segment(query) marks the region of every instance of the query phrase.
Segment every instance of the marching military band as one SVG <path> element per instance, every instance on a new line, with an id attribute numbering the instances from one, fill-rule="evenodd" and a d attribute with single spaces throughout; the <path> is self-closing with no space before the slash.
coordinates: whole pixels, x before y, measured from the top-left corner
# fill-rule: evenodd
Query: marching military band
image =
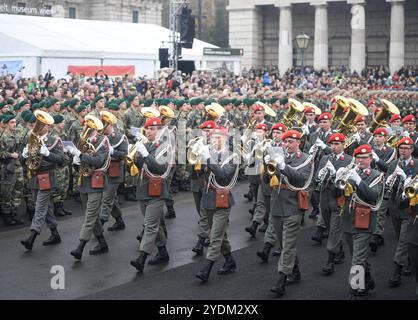
<path id="1" fill-rule="evenodd" d="M 191 177 L 190 187 L 196 208 L 197 242 L 191 250 L 198 256 L 203 255 L 206 247 L 206 262 L 195 276 L 203 282 L 209 281 L 212 265 L 222 255 L 226 262 L 217 272 L 222 275 L 237 271 L 237 266 L 226 231 L 236 200 L 231 192 L 239 178 L 246 174 L 250 189 L 244 196 L 250 202 L 251 224 L 244 230 L 254 239 L 259 231 L 264 232 L 264 246 L 256 255 L 266 264 L 273 248 L 279 256 L 277 281 L 270 291 L 280 296 L 285 295 L 287 284 L 300 282 L 302 276 L 297 243 L 306 212 L 312 207 L 309 217 L 317 219 L 313 241 L 320 244 L 326 239 L 322 272 L 326 277 L 332 274 L 350 252 L 352 266 L 362 266 L 365 271 L 365 286 L 351 290 L 353 295 L 364 296 L 375 287 L 368 255 L 384 245 L 385 215 L 390 215 L 398 240 L 393 256 L 394 270 L 387 284 L 392 287 L 400 286 L 403 276 L 411 274 L 411 268 L 418 266 L 418 159 L 418 136 L 416 118 L 412 115 L 401 117 L 398 109 L 390 100 L 383 99 L 373 102 L 376 108 L 367 108 L 358 100 L 337 95 L 332 100 L 332 112 L 324 112 L 314 104 L 291 97 L 276 104 L 276 100 L 231 99 L 207 100 L 199 98 L 184 100 L 141 101 L 136 94 L 127 98 L 128 109 L 122 113 L 119 106 L 126 101 L 110 100 L 99 94 L 90 104 L 76 98 L 61 102 L 54 98 L 31 105 L 27 100 L 20 101 L 17 115 L 2 110 L 0 148 L 1 170 L 1 209 L 6 226 L 21 224 L 17 212 L 24 190 L 31 190 L 32 197 L 24 201 L 32 221 L 29 238 L 20 241 L 26 250 L 32 250 L 44 224 L 51 230 L 51 236 L 42 245 L 49 246 L 61 243 L 56 215 L 72 214 L 62 207 L 67 192 L 79 195 L 85 215 L 76 247 L 70 255 L 81 261 L 84 249 L 94 233 L 98 244 L 88 252 L 91 256 L 110 252 L 104 236 L 104 226 L 112 215 L 115 221 L 108 231 L 124 230 L 125 225 L 117 196 L 120 185 L 124 185 L 128 198 L 136 200 L 144 222 L 138 238 L 140 242 L 139 255 L 129 263 L 139 272 L 143 272 L 147 260 L 156 246 L 158 253 L 147 261 L 150 265 L 168 262 L 166 219 L 176 217 L 171 181 L 185 170 Z M 181 162 L 180 145 L 186 147 L 186 162 Z M 54 196 L 59 189 L 64 190 L 64 196 Z M 238 132 L 240 139 L 234 139 L 233 132 Z"/>

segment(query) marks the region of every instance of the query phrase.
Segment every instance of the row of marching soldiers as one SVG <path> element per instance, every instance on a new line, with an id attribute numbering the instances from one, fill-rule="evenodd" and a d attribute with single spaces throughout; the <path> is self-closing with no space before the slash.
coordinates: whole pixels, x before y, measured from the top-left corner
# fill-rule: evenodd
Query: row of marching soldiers
<path id="1" fill-rule="evenodd" d="M 392 276 L 387 280 L 389 288 L 401 285 L 403 276 L 411 276 L 413 269 L 418 283 L 418 225 L 417 220 L 418 202 L 418 137 L 416 118 L 412 114 L 401 118 L 397 107 L 388 100 L 380 99 L 380 105 L 372 115 L 358 100 L 336 96 L 332 113 L 323 113 L 314 105 L 289 99 L 289 108 L 280 123 L 273 124 L 263 120 L 266 105 L 260 104 L 254 110 L 259 116 L 254 124 L 255 134 L 243 137 L 243 143 L 249 145 L 251 151 L 245 156 L 250 182 L 250 191 L 243 196 L 251 201 L 255 198 L 250 212 L 253 216 L 251 225 L 244 229 L 254 238 L 259 228 L 264 232 L 264 248 L 256 253 L 263 262 L 267 262 L 273 247 L 278 247 L 272 254 L 280 256 L 278 264 L 279 276 L 276 285 L 270 290 L 278 295 L 284 295 L 288 284 L 300 282 L 301 278 L 297 248 L 298 235 L 310 201 L 313 209 L 309 217 L 317 219 L 315 232 L 312 236 L 313 242 L 321 244 L 326 238 L 326 252 L 322 269 L 323 276 L 330 276 L 335 272 L 336 266 L 345 262 L 345 247 L 350 251 L 352 268 L 349 275 L 353 278 L 348 292 L 355 296 L 365 296 L 375 287 L 370 264 L 368 260 L 370 252 L 376 253 L 379 246 L 383 246 L 386 215 L 390 215 L 397 238 L 397 244 L 393 257 L 394 268 Z M 355 277 L 360 267 L 362 271 L 362 282 Z"/>

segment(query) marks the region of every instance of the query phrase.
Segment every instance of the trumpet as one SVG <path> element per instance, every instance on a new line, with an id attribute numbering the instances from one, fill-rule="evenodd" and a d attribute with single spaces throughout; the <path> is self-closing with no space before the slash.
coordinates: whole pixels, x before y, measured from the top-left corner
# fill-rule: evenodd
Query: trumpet
<path id="1" fill-rule="evenodd" d="M 414 198 L 417 194 L 418 190 L 418 175 L 416 175 L 408 184 L 404 186 L 404 189 L 403 194 L 410 199 Z"/>
<path id="2" fill-rule="evenodd" d="M 321 191 L 323 186 L 324 188 L 328 183 L 328 181 L 327 181 L 330 177 L 328 168 L 324 173 L 319 176 L 318 174 L 318 191 Z M 326 168 L 330 164 L 332 165 L 331 161 L 329 160 L 328 160 L 325 166 Z"/>
<path id="3" fill-rule="evenodd" d="M 148 139 L 141 132 L 138 137 L 139 138 L 135 144 L 131 146 L 129 150 L 127 155 L 125 156 L 124 160 L 129 170 L 131 176 L 135 177 L 139 174 L 139 170 L 135 163 L 135 158 L 136 154 L 138 151 L 138 145 L 141 143 L 146 144 L 144 143 L 148 143 Z"/>
<path id="4" fill-rule="evenodd" d="M 354 159 L 347 167 L 343 169 L 342 173 L 340 174 L 338 178 L 336 178 L 335 183 L 336 188 L 343 190 L 345 189 L 348 183 L 348 179 L 350 175 L 352 169 L 357 169 L 358 165 L 355 164 Z"/>
<path id="5" fill-rule="evenodd" d="M 205 137 L 197 137 L 189 141 L 188 145 L 187 158 L 188 162 L 193 165 L 198 163 L 201 155 L 200 148 L 204 145 L 204 141 Z"/>
<path id="6" fill-rule="evenodd" d="M 398 163 L 393 173 L 389 176 L 387 178 L 385 188 L 386 186 L 385 198 L 388 199 L 389 199 L 391 194 L 392 194 L 395 183 L 397 179 L 396 178 L 397 174 L 399 170 L 402 170 Z"/>
<path id="7" fill-rule="evenodd" d="M 270 160 L 266 165 L 266 171 L 269 176 L 274 176 L 276 172 L 277 165 L 276 161 L 272 160 Z"/>

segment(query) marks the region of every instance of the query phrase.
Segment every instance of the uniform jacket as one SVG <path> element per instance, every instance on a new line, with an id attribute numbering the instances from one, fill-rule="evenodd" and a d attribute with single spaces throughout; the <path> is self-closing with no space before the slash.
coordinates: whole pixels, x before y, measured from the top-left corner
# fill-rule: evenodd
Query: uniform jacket
<path id="1" fill-rule="evenodd" d="M 117 163 L 119 167 L 119 173 L 120 173 L 119 177 L 109 177 L 109 170 L 107 171 L 108 181 L 109 184 L 114 184 L 118 185 L 124 181 L 125 166 L 123 161 L 126 156 L 128 152 L 128 141 L 125 135 L 121 133 L 117 132 L 112 132 L 108 137 L 109 143 L 114 149 L 113 153 L 111 156 L 111 162 Z"/>
<path id="2" fill-rule="evenodd" d="M 388 164 L 395 159 L 396 159 L 396 150 L 393 148 L 384 145 L 382 149 L 378 149 L 375 147 L 372 148 L 380 159 L 377 162 L 373 160 L 372 167 L 373 168 L 377 167 L 380 171 L 385 172 L 387 172 L 388 168 Z"/>

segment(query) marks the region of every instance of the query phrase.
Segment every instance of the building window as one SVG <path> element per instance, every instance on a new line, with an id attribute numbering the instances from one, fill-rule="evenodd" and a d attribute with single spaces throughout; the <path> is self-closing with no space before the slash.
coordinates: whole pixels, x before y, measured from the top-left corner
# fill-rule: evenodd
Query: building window
<path id="1" fill-rule="evenodd" d="M 132 21 L 134 23 L 139 23 L 139 12 L 137 10 L 133 10 Z"/>
<path id="2" fill-rule="evenodd" d="M 69 10 L 69 18 L 72 19 L 76 19 L 76 8 L 72 7 L 70 7 Z"/>

